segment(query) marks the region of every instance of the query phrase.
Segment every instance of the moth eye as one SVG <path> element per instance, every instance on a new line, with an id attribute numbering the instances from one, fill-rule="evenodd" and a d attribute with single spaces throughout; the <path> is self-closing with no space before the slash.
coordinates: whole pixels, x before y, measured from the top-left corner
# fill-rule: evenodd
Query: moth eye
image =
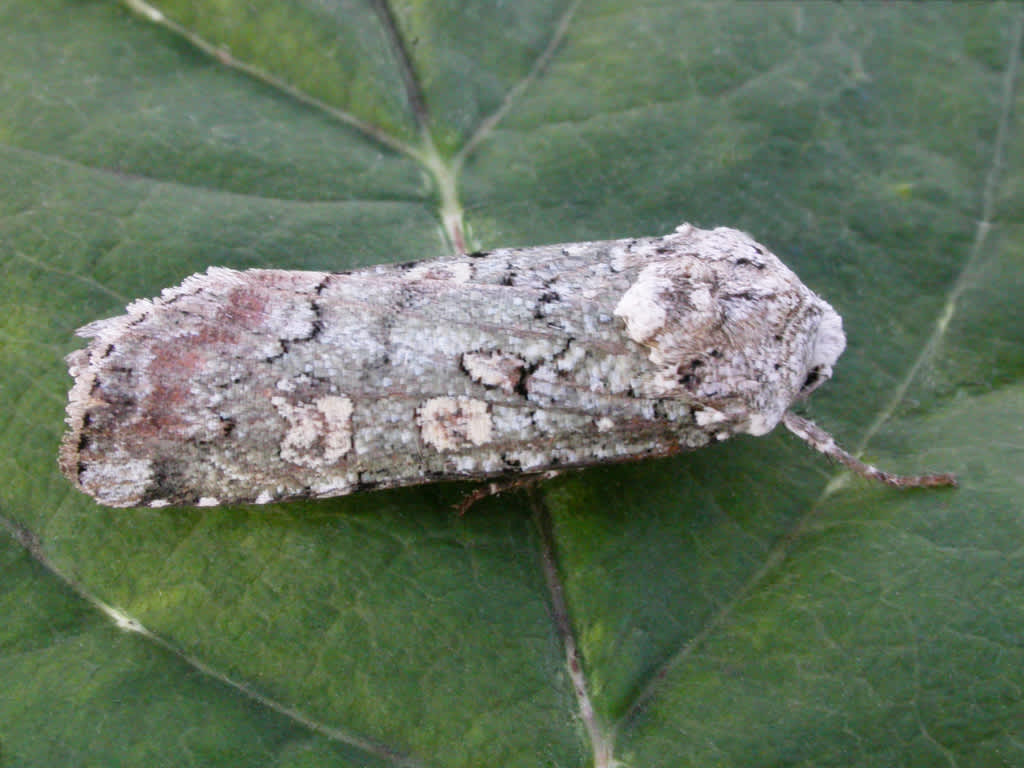
<path id="1" fill-rule="evenodd" d="M 801 394 L 806 395 L 812 392 L 827 380 L 827 377 L 823 375 L 821 366 L 816 366 L 809 371 L 800 391 Z"/>

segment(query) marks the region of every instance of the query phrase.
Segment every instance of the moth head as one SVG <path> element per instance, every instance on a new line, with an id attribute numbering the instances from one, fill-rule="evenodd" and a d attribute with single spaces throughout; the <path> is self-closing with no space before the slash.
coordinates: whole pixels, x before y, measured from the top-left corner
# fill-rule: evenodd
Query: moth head
<path id="1" fill-rule="evenodd" d="M 834 365 L 845 348 L 845 337 L 840 316 L 828 305 L 821 301 L 824 306 L 824 311 L 817 328 L 808 347 L 809 353 L 806 365 L 806 375 L 799 391 L 799 396 L 805 397 L 822 385 L 831 377 Z"/>
<path id="2" fill-rule="evenodd" d="M 680 230 L 669 242 L 673 245 L 645 263 L 614 311 L 624 321 L 627 337 L 648 348 L 653 371 L 637 390 L 644 397 L 681 399 L 693 404 L 695 414 L 713 424 L 721 437 L 740 432 L 761 435 L 773 429 L 794 401 L 810 393 L 828 379 L 845 343 L 841 319 L 832 307 L 811 291 L 779 259 L 744 233 L 729 229 L 705 230 Z"/>

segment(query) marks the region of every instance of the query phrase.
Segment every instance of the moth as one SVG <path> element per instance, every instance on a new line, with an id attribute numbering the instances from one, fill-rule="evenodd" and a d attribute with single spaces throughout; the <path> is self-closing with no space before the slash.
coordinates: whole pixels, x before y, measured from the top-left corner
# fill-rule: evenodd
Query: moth
<path id="1" fill-rule="evenodd" d="M 766 435 L 780 422 L 816 449 L 869 477 L 900 487 L 954 485 L 951 475 L 898 476 L 865 465 L 841 449 L 828 434 L 789 409 L 828 379 L 846 343 L 840 316 L 763 246 L 735 228 L 704 230 L 685 224 L 666 236 L 494 250 L 435 260 L 336 272 L 209 269 L 151 299 L 132 302 L 124 315 L 91 323 L 77 332 L 92 341 L 66 358 L 73 378 L 59 467 L 76 487 L 108 506 L 214 505 L 332 497 L 360 491 L 456 479 L 485 479 L 676 454 L 739 434 Z"/>

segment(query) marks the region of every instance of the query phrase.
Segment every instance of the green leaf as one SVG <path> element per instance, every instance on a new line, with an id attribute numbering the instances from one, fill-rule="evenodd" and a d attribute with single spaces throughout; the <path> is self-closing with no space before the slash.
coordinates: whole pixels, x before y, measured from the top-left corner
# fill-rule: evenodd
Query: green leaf
<path id="1" fill-rule="evenodd" d="M 186 2 L 40 0 L 0 3 L 0 168 L 0 307 L 0 414 L 3 418 L 0 572 L 0 766 L 537 766 L 1024 765 L 1024 257 L 1024 162 L 1020 148 L 1022 12 L 1017 5 L 613 2 Z M 850 478 L 780 431 L 669 460 L 588 470 L 481 502 L 461 519 L 451 511 L 468 486 L 432 486 L 266 508 L 107 511 L 73 490 L 55 467 L 68 379 L 62 356 L 83 344 L 72 331 L 212 265 L 332 269 L 440 256 L 463 242 L 467 249 L 665 233 L 681 222 L 742 227 L 767 244 L 843 314 L 850 343 L 833 380 L 803 408 L 851 449 L 892 471 L 953 470 L 962 478 L 960 490 L 899 492 Z"/>

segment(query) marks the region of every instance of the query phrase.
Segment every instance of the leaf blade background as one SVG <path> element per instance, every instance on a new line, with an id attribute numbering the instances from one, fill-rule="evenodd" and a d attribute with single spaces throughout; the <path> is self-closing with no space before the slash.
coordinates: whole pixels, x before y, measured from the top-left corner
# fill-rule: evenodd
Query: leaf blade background
<path id="1" fill-rule="evenodd" d="M 897 469 L 954 468 L 965 482 L 960 492 L 901 495 L 855 483 L 835 488 L 829 468 L 781 433 L 663 462 L 588 471 L 544 485 L 541 495 L 599 732 L 628 765 L 923 764 L 941 760 L 980 765 L 1020 763 L 1020 489 L 1021 415 L 1019 135 L 1014 118 L 1021 21 L 1013 6 L 819 6 L 815 4 L 522 4 L 508 16 L 486 4 L 301 5 L 298 12 L 223 4 L 217 17 L 175 2 L 160 10 L 228 58 L 209 57 L 185 38 L 110 3 L 6 4 L 3 245 L 5 271 L 3 387 L 6 551 L 4 661 L 0 755 L 17 765 L 86 759 L 113 765 L 184 759 L 196 764 L 588 765 L 595 751 L 574 699 L 540 564 L 544 548 L 531 505 L 517 494 L 486 501 L 464 520 L 449 515 L 459 488 L 412 489 L 274 509 L 157 512 L 100 510 L 72 492 L 55 468 L 72 330 L 212 264 L 330 269 L 435 256 L 446 251 L 443 184 L 454 185 L 471 248 L 666 232 L 684 219 L 751 230 L 842 312 L 851 342 L 834 379 L 807 408 L 846 443 Z M 134 616 L 167 645 L 114 629 L 81 595 Z M 354 129 L 330 109 L 376 126 L 393 145 Z M 140 734 L 132 749 L 93 722 Z M 474 134 L 521 82 L 501 121 Z M 565 34 L 540 72 L 534 68 L 565 22 Z M 42 715 L 57 700 L 77 704 L 47 723 Z M 419 111 L 407 79 L 412 73 L 423 96 Z"/>

